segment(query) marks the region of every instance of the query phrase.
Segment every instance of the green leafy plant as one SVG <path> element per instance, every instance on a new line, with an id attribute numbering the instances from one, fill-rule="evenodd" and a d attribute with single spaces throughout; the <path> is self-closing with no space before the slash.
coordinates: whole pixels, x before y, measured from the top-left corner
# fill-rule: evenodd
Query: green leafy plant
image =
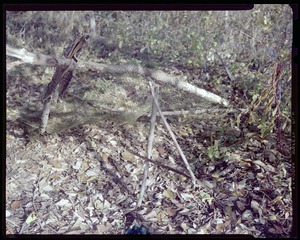
<path id="1" fill-rule="evenodd" d="M 208 146 L 207 153 L 208 157 L 211 159 L 218 159 L 222 158 L 226 155 L 227 149 L 226 147 L 219 147 L 218 141 L 216 140 L 215 140 L 213 145 L 209 147 Z"/>

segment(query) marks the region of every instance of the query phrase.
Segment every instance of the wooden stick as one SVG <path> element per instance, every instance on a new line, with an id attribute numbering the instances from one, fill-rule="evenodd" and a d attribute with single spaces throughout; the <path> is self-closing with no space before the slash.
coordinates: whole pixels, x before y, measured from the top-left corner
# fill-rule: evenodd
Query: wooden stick
<path id="1" fill-rule="evenodd" d="M 154 134 L 156 122 L 157 109 L 153 99 L 152 105 L 152 109 L 150 122 L 150 126 L 148 138 L 147 153 L 147 158 L 150 159 L 152 158 L 152 150 L 154 138 Z M 141 206 L 142 201 L 144 193 L 146 189 L 146 183 L 149 171 L 149 161 L 146 160 L 144 166 L 144 171 L 142 184 L 140 194 L 138 201 L 138 206 Z"/>
<path id="2" fill-rule="evenodd" d="M 227 73 L 229 78 L 231 81 L 235 81 L 235 79 L 227 67 L 220 55 L 215 49 L 214 51 L 220 60 Z"/>
<path id="3" fill-rule="evenodd" d="M 155 103 L 158 111 L 162 119 L 164 124 L 168 131 L 172 139 L 173 140 L 176 147 L 179 152 L 180 155 L 184 162 L 186 167 L 190 174 L 192 178 L 193 183 L 195 186 L 196 182 L 196 179 L 193 173 L 189 164 L 186 159 L 186 158 L 177 141 L 175 136 L 170 127 L 163 114 L 162 113 L 161 108 L 160 110 L 159 104 L 156 98 L 155 98 L 153 85 L 152 84 L 150 80 L 150 82 L 151 92 Z"/>
<path id="4" fill-rule="evenodd" d="M 168 171 L 172 171 L 176 173 L 184 176 L 188 178 L 191 178 L 191 176 L 174 168 L 171 167 L 163 164 L 158 161 L 152 160 L 146 157 L 142 156 L 135 152 L 129 149 L 126 149 L 127 151 L 140 158 L 150 162 L 161 167 L 170 170 Z"/>

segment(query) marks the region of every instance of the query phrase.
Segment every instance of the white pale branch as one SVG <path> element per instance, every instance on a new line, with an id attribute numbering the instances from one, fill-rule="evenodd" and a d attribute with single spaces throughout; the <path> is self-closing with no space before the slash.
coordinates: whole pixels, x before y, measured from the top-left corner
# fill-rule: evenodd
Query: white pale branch
<path id="1" fill-rule="evenodd" d="M 197 87 L 185 81 L 180 80 L 175 77 L 160 70 L 155 70 L 147 68 L 144 68 L 139 65 L 129 64 L 128 63 L 117 65 L 109 65 L 90 62 L 79 62 L 78 65 L 79 68 L 88 68 L 92 70 L 97 71 L 113 74 L 126 74 L 126 73 L 142 75 L 142 76 L 149 77 L 155 81 L 169 84 L 176 87 L 177 89 L 185 91 L 194 94 L 203 98 L 208 101 L 220 104 L 226 107 L 230 106 L 228 100 L 208 91 Z"/>
<path id="2" fill-rule="evenodd" d="M 63 57 L 59 57 L 38 53 L 33 53 L 26 50 L 25 48 L 19 49 L 9 46 L 11 45 L 6 44 L 6 54 L 7 56 L 14 57 L 22 61 L 22 62 L 31 64 L 49 66 L 53 67 L 64 66 L 72 64 L 73 59 L 68 59 Z"/>
<path id="3" fill-rule="evenodd" d="M 175 77 L 160 70 L 155 70 L 147 68 L 143 68 L 142 66 L 135 64 L 128 63 L 116 65 L 109 65 L 101 63 L 79 61 L 77 64 L 78 69 L 99 71 L 103 73 L 118 74 L 130 74 L 141 75 L 145 77 L 149 77 L 155 81 L 172 85 L 179 89 L 196 95 L 201 97 L 206 100 L 211 102 L 220 104 L 228 108 L 229 103 L 226 99 L 219 96 L 215 94 L 205 90 L 197 87 L 185 81 L 180 80 Z M 63 57 L 58 57 L 37 53 L 33 53 L 28 51 L 24 49 L 17 49 L 10 46 L 6 44 L 6 52 L 7 56 L 15 57 L 21 60 L 26 63 L 49 66 L 55 67 L 62 66 L 68 66 L 73 63 L 71 59 L 67 59 Z"/>

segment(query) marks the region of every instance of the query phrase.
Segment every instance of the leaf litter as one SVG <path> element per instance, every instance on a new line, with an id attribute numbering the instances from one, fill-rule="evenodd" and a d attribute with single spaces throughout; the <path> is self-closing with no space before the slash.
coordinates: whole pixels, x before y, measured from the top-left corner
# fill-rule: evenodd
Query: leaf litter
<path id="1" fill-rule="evenodd" d="M 171 124 L 179 143 L 187 155 L 194 172 L 202 186 L 193 187 L 190 179 L 150 163 L 150 170 L 148 184 L 141 209 L 136 208 L 136 202 L 139 194 L 144 161 L 130 153 L 127 148 L 145 157 L 148 128 L 144 122 L 138 122 L 134 127 L 125 125 L 117 126 L 106 120 L 97 125 L 86 125 L 63 133 L 50 135 L 45 142 L 35 136 L 26 144 L 22 129 L 12 121 L 8 121 L 6 136 L 6 204 L 8 231 L 14 233 L 37 234 L 123 234 L 128 224 L 128 214 L 134 214 L 134 220 L 148 228 L 150 233 L 165 234 L 250 234 L 256 237 L 281 236 L 289 236 L 292 224 L 292 201 L 291 197 L 292 169 L 289 156 L 284 156 L 275 149 L 273 139 L 261 139 L 255 133 L 245 138 L 239 137 L 239 145 L 231 148 L 220 158 L 211 159 L 206 155 L 212 135 L 210 131 L 215 126 L 226 126 L 224 118 L 223 121 L 207 123 L 201 121 L 189 123 Z M 153 152 L 153 159 L 184 171 L 184 167 L 167 133 L 159 123 L 157 129 Z"/>

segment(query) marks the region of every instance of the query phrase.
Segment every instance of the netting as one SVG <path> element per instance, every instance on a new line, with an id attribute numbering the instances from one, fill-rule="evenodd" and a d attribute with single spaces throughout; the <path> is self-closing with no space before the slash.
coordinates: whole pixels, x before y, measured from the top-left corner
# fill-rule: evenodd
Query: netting
<path id="1" fill-rule="evenodd" d="M 97 77 L 85 74 L 72 80 L 69 88 L 67 92 L 58 102 L 51 105 L 51 110 L 48 125 L 46 131 L 48 133 L 55 133 L 60 132 L 82 125 L 99 123 L 103 120 L 108 120 L 120 124 L 126 123 L 131 124 L 135 123 L 140 116 L 147 116 L 150 112 L 152 101 L 147 80 L 140 77 L 126 74 L 118 76 L 103 76 Z M 207 109 L 219 108 L 220 106 L 212 103 L 198 96 L 177 89 L 173 86 L 162 84 L 159 89 L 160 108 L 164 111 Z M 32 102 L 21 110 L 20 120 L 27 124 L 33 130 L 38 131 L 42 109 L 42 105 L 37 98 L 37 102 Z"/>

